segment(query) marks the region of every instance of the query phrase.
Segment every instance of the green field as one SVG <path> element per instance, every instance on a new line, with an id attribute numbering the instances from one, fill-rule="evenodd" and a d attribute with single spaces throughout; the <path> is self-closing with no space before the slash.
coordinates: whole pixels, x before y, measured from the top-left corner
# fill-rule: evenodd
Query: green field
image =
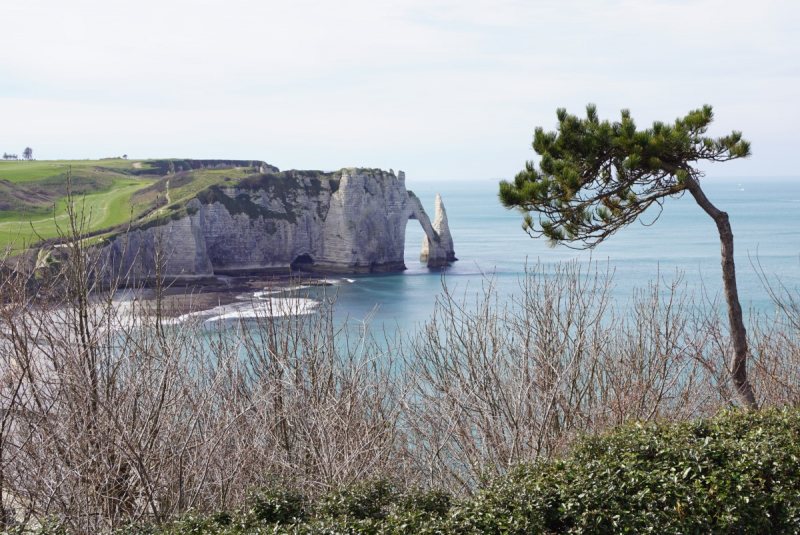
<path id="1" fill-rule="evenodd" d="M 0 161 L 0 250 L 22 251 L 41 241 L 70 233 L 66 200 L 71 195 L 77 212 L 82 215 L 86 223 L 84 230 L 110 235 L 120 231 L 120 226 L 130 221 L 145 225 L 155 218 L 178 218 L 186 215 L 185 203 L 212 186 L 232 186 L 263 171 L 279 172 L 277 168 L 260 161 L 171 159 L 155 160 L 103 159 L 99 160 L 19 161 Z"/>
<path id="2" fill-rule="evenodd" d="M 0 161 L 0 180 L 6 180 L 16 183 L 21 182 L 36 181 L 66 173 L 72 168 L 72 172 L 100 167 L 122 172 L 135 170 L 138 165 L 144 167 L 141 160 L 108 159 L 101 160 L 66 160 L 44 161 Z"/>
<path id="3" fill-rule="evenodd" d="M 87 161 L 0 161 L 0 249 L 20 250 L 35 242 L 57 236 L 68 227 L 66 198 L 69 191 L 73 192 L 75 208 L 84 214 L 89 230 L 97 230 L 115 226 L 130 220 L 132 213 L 131 197 L 136 192 L 156 182 L 158 177 L 142 175 L 137 177 L 131 174 L 149 169 L 139 161 L 116 159 Z"/>
<path id="4" fill-rule="evenodd" d="M 84 214 L 90 230 L 100 229 L 117 225 L 129 221 L 132 216 L 130 198 L 133 193 L 149 185 L 153 180 L 141 180 L 121 179 L 115 181 L 109 191 L 83 195 L 75 198 L 74 203 L 77 212 Z M 24 244 L 58 236 L 61 233 L 68 233 L 67 204 L 66 199 L 61 198 L 49 215 L 45 216 L 20 213 L 0 213 L 0 250 L 10 246 L 15 249 L 24 248 Z"/>

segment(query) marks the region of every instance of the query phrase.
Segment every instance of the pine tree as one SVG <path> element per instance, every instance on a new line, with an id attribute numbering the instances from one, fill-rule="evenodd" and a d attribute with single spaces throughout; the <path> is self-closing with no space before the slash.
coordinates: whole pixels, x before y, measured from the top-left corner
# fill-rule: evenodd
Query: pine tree
<path id="1" fill-rule="evenodd" d="M 696 166 L 699 161 L 722 162 L 750 156 L 750 145 L 736 130 L 726 137 L 712 138 L 705 135 L 713 117 L 712 106 L 706 105 L 671 124 L 655 121 L 650 129 L 638 130 L 628 110 L 622 110 L 620 122 L 599 121 L 595 105 L 589 104 L 585 119 L 569 114 L 562 108 L 557 110 L 558 126 L 556 132 L 545 132 L 540 126 L 535 129 L 533 148 L 541 158 L 538 168 L 530 160 L 512 182 L 501 181 L 499 196 L 504 207 L 520 209 L 524 214 L 523 228 L 533 237 L 545 237 L 553 244 L 563 244 L 576 248 L 592 248 L 637 218 L 654 204 L 661 210 L 665 198 L 680 196 L 687 190 L 700 206 L 716 223 L 720 237 L 723 282 L 734 352 L 729 363 L 729 372 L 741 403 L 748 408 L 757 408 L 754 392 L 747 378 L 747 339 L 737 290 L 733 249 L 733 235 L 727 214 L 714 206 L 705 195 L 700 185 L 703 174 Z"/>

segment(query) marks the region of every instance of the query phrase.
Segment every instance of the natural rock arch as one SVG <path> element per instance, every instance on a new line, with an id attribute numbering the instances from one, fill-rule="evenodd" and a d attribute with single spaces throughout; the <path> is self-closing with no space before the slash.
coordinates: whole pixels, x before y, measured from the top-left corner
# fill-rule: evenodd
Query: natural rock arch
<path id="1" fill-rule="evenodd" d="M 435 210 L 434 223 L 432 224 L 420 201 L 413 193 L 409 192 L 409 204 L 411 208 L 409 218 L 418 220 L 425 234 L 419 260 L 427 263 L 427 267 L 439 267 L 446 266 L 448 262 L 456 260 L 453 248 L 453 242 L 450 232 L 446 214 L 441 196 L 437 193 Z"/>
<path id="2" fill-rule="evenodd" d="M 105 249 L 110 264 L 141 279 L 152 279 L 156 247 L 162 247 L 171 253 L 160 275 L 171 280 L 199 280 L 221 274 L 284 273 L 289 269 L 326 273 L 361 273 L 399 271 L 404 270 L 405 229 L 410 218 L 417 220 L 426 235 L 420 259 L 432 268 L 443 267 L 455 259 L 453 243 L 441 197 L 437 195 L 434 221 L 430 220 L 418 198 L 405 188 L 405 174 L 362 168 L 349 168 L 330 173 L 292 171 L 277 175 L 265 174 L 229 187 L 217 184 L 203 190 L 185 204 L 186 216 L 177 218 L 172 217 L 161 225 L 148 222 L 129 233 L 114 238 Z"/>

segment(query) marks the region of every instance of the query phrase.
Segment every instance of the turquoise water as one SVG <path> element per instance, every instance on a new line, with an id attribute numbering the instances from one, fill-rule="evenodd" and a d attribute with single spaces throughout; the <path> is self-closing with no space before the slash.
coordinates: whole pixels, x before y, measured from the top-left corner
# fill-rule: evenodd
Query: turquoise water
<path id="1" fill-rule="evenodd" d="M 444 271 L 427 269 L 418 259 L 423 233 L 417 221 L 408 221 L 405 260 L 408 270 L 399 274 L 351 276 L 337 280 L 337 313 L 359 320 L 374 311 L 372 325 L 401 326 L 406 333 L 431 317 L 436 296 L 442 292 L 442 273 L 449 288 L 459 293 L 475 294 L 488 277 L 493 276 L 500 296 L 508 296 L 519 292 L 518 280 L 526 265 L 540 261 L 545 265 L 577 259 L 585 263 L 594 262 L 614 270 L 614 296 L 624 303 L 636 287 L 643 288 L 658 275 L 670 282 L 680 272 L 689 290 L 698 290 L 702 283 L 711 295 L 721 291 L 720 247 L 716 226 L 690 196 L 667 200 L 661 217 L 651 227 L 636 223 L 620 231 L 592 251 L 575 251 L 564 247 L 548 248 L 544 240 L 531 239 L 521 228 L 521 215 L 502 207 L 497 199 L 498 179 L 475 182 L 416 182 L 409 180 L 406 186 L 417 194 L 431 217 L 436 193 L 441 193 L 447 212 L 458 261 Z M 789 288 L 800 289 L 800 178 L 754 178 L 704 179 L 703 186 L 711 202 L 729 213 L 735 238 L 735 254 L 740 298 L 744 308 L 771 313 L 775 308 L 751 264 L 757 257 L 766 274 L 774 281 L 777 277 Z M 646 221 L 650 222 L 658 213 L 653 212 Z"/>

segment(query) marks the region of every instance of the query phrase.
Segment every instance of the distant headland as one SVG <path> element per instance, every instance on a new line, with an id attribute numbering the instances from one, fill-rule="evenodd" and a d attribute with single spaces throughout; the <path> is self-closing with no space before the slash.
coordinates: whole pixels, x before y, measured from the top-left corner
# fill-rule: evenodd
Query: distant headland
<path id="1" fill-rule="evenodd" d="M 49 251 L 62 240 L 66 221 L 65 198 L 81 205 L 87 233 L 102 248 L 106 267 L 137 281 L 154 278 L 159 261 L 158 276 L 181 281 L 203 280 L 221 274 L 286 273 L 291 269 L 317 273 L 366 273 L 404 270 L 405 229 L 409 219 L 416 219 L 425 231 L 420 259 L 432 268 L 442 267 L 456 259 L 442 197 L 437 196 L 433 222 L 416 196 L 405 188 L 405 173 L 364 168 L 348 168 L 333 172 L 291 170 L 285 171 L 260 160 L 214 160 L 180 159 L 130 160 L 122 158 L 90 161 L 60 161 L 0 162 L 0 244 L 10 248 Z"/>

